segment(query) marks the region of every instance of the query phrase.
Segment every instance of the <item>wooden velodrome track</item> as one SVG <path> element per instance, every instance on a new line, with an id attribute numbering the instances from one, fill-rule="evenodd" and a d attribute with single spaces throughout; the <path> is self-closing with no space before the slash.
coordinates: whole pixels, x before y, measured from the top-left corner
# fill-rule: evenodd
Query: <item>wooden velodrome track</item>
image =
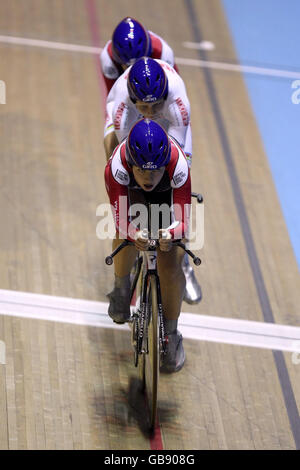
<path id="1" fill-rule="evenodd" d="M 102 47 L 111 35 L 113 28 L 124 16 L 131 15 L 143 21 L 147 27 L 164 37 L 174 49 L 176 57 L 235 63 L 236 57 L 222 8 L 218 0 L 138 0 L 51 0 L 1 0 L 0 35 L 47 41 L 49 46 L 0 43 L 1 78 L 6 84 L 6 105 L 0 105 L 1 141 L 0 205 L 0 288 L 4 291 L 17 291 L 106 302 L 114 271 L 105 266 L 104 258 L 110 251 L 110 243 L 96 238 L 96 207 L 107 201 L 103 179 L 105 161 L 103 148 L 104 94 L 96 54 L 53 48 L 51 42 Z M 300 365 L 292 362 L 291 352 L 217 342 L 185 339 L 187 362 L 181 373 L 161 378 L 159 422 L 159 442 L 151 440 L 145 431 L 143 410 L 136 393 L 129 335 L 127 331 L 14 316 L 6 314 L 5 303 L 0 300 L 0 339 L 6 344 L 6 361 L 0 367 L 0 449 L 9 449 L 291 449 L 300 448 Z M 193 140 L 193 189 L 205 194 L 205 245 L 200 254 L 204 264 L 196 271 L 203 290 L 204 300 L 197 306 L 183 305 L 183 311 L 204 315 L 299 327 L 300 284 L 298 270 L 266 158 L 241 74 L 181 64 L 180 72 L 186 84 L 192 108 Z M 183 41 L 197 42 L 207 38 L 216 45 L 215 51 L 203 52 L 184 48 Z"/>

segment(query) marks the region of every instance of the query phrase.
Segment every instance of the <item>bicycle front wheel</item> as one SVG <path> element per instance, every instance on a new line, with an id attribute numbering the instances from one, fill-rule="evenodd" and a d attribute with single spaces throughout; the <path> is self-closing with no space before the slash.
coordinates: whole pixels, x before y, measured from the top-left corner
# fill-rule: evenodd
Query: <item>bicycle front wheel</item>
<path id="1" fill-rule="evenodd" d="M 153 430 L 155 426 L 157 413 L 158 390 L 159 370 L 159 321 L 157 297 L 157 288 L 155 276 L 151 276 L 150 281 L 148 303 L 149 307 L 148 342 L 148 354 L 145 354 L 145 387 L 149 409 L 150 429 Z"/>

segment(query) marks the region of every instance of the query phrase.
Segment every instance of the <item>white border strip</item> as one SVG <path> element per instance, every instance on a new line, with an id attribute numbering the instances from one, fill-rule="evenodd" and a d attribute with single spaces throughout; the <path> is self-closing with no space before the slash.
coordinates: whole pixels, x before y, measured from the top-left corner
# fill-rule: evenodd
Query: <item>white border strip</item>
<path id="1" fill-rule="evenodd" d="M 189 59 L 176 57 L 175 59 L 177 64 L 187 66 L 202 67 L 218 70 L 243 73 L 247 73 L 259 75 L 293 79 L 300 79 L 300 72 L 285 70 L 242 65 L 219 62 L 198 60 L 199 59 Z M 39 47 L 43 48 L 75 52 L 79 52 L 99 55 L 103 48 L 99 48 L 74 44 L 26 38 L 0 35 L 0 43 L 3 43 L 15 45 Z"/>
<path id="2" fill-rule="evenodd" d="M 101 48 L 97 48 L 93 47 L 74 44 L 57 42 L 26 38 L 0 35 L 0 43 L 4 43 L 8 44 L 17 45 L 37 47 L 51 49 L 67 51 L 76 52 L 80 52 L 94 54 L 100 54 L 102 50 Z"/>
<path id="3" fill-rule="evenodd" d="M 211 316 L 207 316 L 189 313 L 181 313 L 179 325 L 184 338 L 198 340 L 261 348 L 286 351 L 299 351 L 300 337 L 300 327 L 274 324 Z M 5 290 L 0 290 L 0 315 L 14 316 L 16 317 L 67 323 L 71 324 L 124 330 L 128 330 L 128 325 L 116 325 L 107 315 L 108 303 L 69 298 L 51 296 Z"/>
<path id="4" fill-rule="evenodd" d="M 295 72 L 287 70 L 257 67 L 255 66 L 249 66 L 234 64 L 220 62 L 197 60 L 199 59 L 194 59 L 176 58 L 176 63 L 179 65 L 186 65 L 225 71 L 244 73 L 283 78 L 295 79 L 300 78 L 300 72 Z"/>

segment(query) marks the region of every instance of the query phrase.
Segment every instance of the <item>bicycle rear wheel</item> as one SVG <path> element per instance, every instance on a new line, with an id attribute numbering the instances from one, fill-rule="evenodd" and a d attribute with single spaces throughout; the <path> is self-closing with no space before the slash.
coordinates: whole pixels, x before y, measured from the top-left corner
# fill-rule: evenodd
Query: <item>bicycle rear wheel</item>
<path id="1" fill-rule="evenodd" d="M 159 322 L 157 298 L 157 288 L 155 276 L 150 277 L 149 295 L 148 299 L 149 311 L 148 340 L 148 354 L 144 355 L 144 381 L 149 410 L 150 429 L 153 430 L 155 426 L 157 413 L 158 390 L 159 368 Z"/>

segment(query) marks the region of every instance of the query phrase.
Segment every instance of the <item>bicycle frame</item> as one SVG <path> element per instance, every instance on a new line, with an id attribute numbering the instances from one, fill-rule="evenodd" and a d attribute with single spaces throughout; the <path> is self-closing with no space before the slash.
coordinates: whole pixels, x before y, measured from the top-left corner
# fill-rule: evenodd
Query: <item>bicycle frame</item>
<path id="1" fill-rule="evenodd" d="M 143 335 L 144 331 L 144 320 L 146 320 L 148 312 L 147 311 L 147 287 L 150 281 L 153 276 L 156 287 L 157 295 L 157 304 L 159 320 L 160 330 L 160 348 L 163 353 L 165 349 L 165 333 L 163 317 L 163 310 L 160 283 L 159 277 L 157 271 L 157 252 L 155 248 L 153 248 L 148 251 L 143 253 L 143 259 L 144 271 L 142 288 L 141 309 L 141 314 L 143 323 L 142 327 L 141 336 Z M 139 353 L 149 351 L 142 351 L 142 347 L 139 348 Z M 140 268 L 143 266 L 141 264 Z"/>

